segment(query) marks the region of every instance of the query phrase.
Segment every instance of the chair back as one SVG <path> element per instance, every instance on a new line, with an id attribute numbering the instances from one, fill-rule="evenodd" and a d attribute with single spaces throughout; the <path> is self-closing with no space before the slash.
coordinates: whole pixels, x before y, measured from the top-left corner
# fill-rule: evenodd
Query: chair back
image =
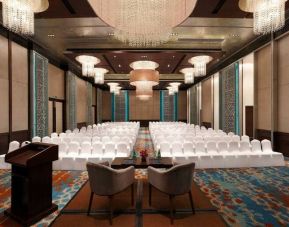
<path id="1" fill-rule="evenodd" d="M 187 153 L 194 152 L 194 148 L 193 143 L 189 142 L 183 144 L 183 149 L 184 153 Z"/>
<path id="2" fill-rule="evenodd" d="M 92 154 L 95 155 L 103 155 L 103 144 L 100 142 L 96 142 L 92 144 Z"/>
<path id="3" fill-rule="evenodd" d="M 17 141 L 13 141 L 9 143 L 9 148 L 8 153 L 13 151 L 19 148 L 20 147 L 20 143 Z"/>
<path id="4" fill-rule="evenodd" d="M 241 141 L 240 144 L 240 151 L 243 152 L 251 152 L 250 143 L 246 141 Z"/>
<path id="5" fill-rule="evenodd" d="M 192 186 L 193 178 L 193 172 L 196 164 L 191 162 L 189 163 L 177 165 L 168 170 L 160 177 L 159 178 L 161 179 L 153 179 L 152 185 L 156 186 L 158 189 L 168 194 L 173 195 L 181 195 L 187 193 L 191 190 Z"/>
<path id="6" fill-rule="evenodd" d="M 261 145 L 260 141 L 255 139 L 251 141 L 252 151 L 253 152 L 262 152 Z"/>
<path id="7" fill-rule="evenodd" d="M 107 196 L 112 195 L 123 189 L 125 189 L 127 184 L 126 180 L 124 179 L 119 180 L 118 173 L 119 171 L 113 169 L 109 167 L 109 163 L 107 162 L 101 164 L 93 163 L 88 162 L 86 166 L 87 166 L 87 168 L 89 179 L 91 190 L 93 192 L 97 195 L 103 196 Z"/>
<path id="8" fill-rule="evenodd" d="M 212 141 L 209 141 L 207 144 L 207 152 L 216 152 L 217 150 L 217 146 L 216 142 Z"/>
<path id="9" fill-rule="evenodd" d="M 272 145 L 270 140 L 264 139 L 264 141 L 263 139 L 261 143 L 262 147 L 262 151 L 265 152 L 272 152 L 273 150 L 272 149 Z"/>
<path id="10" fill-rule="evenodd" d="M 37 136 L 36 136 L 32 138 L 32 142 L 34 143 L 37 142 L 41 142 L 41 138 Z"/>

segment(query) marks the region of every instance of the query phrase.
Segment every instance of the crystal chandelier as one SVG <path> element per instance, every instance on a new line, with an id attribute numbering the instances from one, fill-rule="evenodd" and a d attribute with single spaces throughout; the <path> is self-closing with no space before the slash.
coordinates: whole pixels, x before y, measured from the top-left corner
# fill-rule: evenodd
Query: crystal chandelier
<path id="1" fill-rule="evenodd" d="M 195 82 L 194 81 L 195 69 L 191 67 L 192 68 L 184 68 L 181 70 L 179 71 L 184 74 L 184 79 L 186 84 L 190 84 Z"/>
<path id="2" fill-rule="evenodd" d="M 121 86 L 120 88 L 120 86 L 116 86 L 114 92 L 115 95 L 120 95 Z"/>
<path id="3" fill-rule="evenodd" d="M 85 55 L 81 55 L 76 57 L 76 60 L 82 64 L 82 75 L 85 76 L 94 77 L 95 73 L 94 66 L 99 63 L 100 63 L 100 60 L 98 58 L 91 56 Z"/>
<path id="4" fill-rule="evenodd" d="M 134 69 L 130 72 L 130 84 L 134 86 L 136 86 L 136 97 L 140 99 L 141 100 L 148 100 L 153 94 L 153 86 L 154 86 L 158 85 L 159 81 L 159 72 L 155 70 L 159 65 L 155 62 L 151 61 L 137 61 L 132 63 L 131 62 L 130 67 Z"/>
<path id="5" fill-rule="evenodd" d="M 120 88 L 119 83 L 111 82 L 113 83 L 107 83 L 107 84 L 110 88 L 110 93 L 114 93 L 115 95 L 119 95 L 120 94 L 121 86 Z"/>
<path id="6" fill-rule="evenodd" d="M 196 4 L 197 0 L 121 0 L 88 0 L 91 6 L 99 17 L 110 26 L 115 28 L 115 34 L 116 38 L 133 46 L 156 46 L 168 41 L 174 27 L 183 22 L 192 12 Z"/>
<path id="7" fill-rule="evenodd" d="M 179 92 L 179 86 L 182 84 L 178 82 L 173 82 L 169 84 L 171 88 L 171 89 L 174 94 Z"/>
<path id="8" fill-rule="evenodd" d="M 283 27 L 284 27 L 285 23 L 285 4 L 287 0 L 240 0 L 239 3 L 239 7 L 244 11 L 248 12 L 252 12 L 254 16 L 254 33 L 258 35 L 261 34 L 266 34 L 277 31 Z"/>
<path id="9" fill-rule="evenodd" d="M 49 4 L 48 0 L 0 0 L 1 3 L 2 1 L 2 12 L 3 26 L 12 31 L 13 32 L 23 35 L 25 35 L 29 36 L 34 35 L 34 13 L 42 12 L 46 10 L 49 6 Z"/>
<path id="10" fill-rule="evenodd" d="M 211 56 L 203 55 L 204 56 L 199 56 L 193 57 L 188 61 L 189 63 L 194 65 L 195 71 L 194 75 L 197 76 L 205 76 L 206 74 L 206 67 L 209 62 L 213 59 Z"/>
<path id="11" fill-rule="evenodd" d="M 169 86 L 167 88 L 168 92 L 169 90 L 169 95 L 174 95 L 175 93 L 173 89 L 173 87 Z"/>
<path id="12" fill-rule="evenodd" d="M 103 84 L 104 82 L 104 74 L 108 73 L 108 70 L 104 68 L 94 68 L 94 78 L 95 84 Z"/>

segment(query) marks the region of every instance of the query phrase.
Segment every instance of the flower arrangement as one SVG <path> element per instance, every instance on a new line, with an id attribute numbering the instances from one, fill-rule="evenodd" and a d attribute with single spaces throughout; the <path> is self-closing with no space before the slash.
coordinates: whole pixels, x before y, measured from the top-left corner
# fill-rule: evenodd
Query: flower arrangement
<path id="1" fill-rule="evenodd" d="M 148 152 L 145 150 L 141 150 L 140 153 L 140 155 L 142 162 L 145 162 L 147 157 L 148 157 Z"/>

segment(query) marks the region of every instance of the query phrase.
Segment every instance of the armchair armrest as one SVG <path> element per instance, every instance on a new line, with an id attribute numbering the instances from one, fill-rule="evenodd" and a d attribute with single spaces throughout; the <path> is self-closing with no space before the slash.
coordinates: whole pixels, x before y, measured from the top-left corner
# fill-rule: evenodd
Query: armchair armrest
<path id="1" fill-rule="evenodd" d="M 148 168 L 148 179 L 149 183 L 158 189 L 164 192 L 167 192 L 169 185 L 167 177 L 166 178 L 167 171 L 163 171 L 150 166 Z"/>

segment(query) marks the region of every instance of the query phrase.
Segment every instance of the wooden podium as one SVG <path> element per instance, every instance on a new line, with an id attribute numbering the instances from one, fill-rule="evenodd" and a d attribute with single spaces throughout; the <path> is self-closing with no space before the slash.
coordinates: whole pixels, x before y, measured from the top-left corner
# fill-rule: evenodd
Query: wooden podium
<path id="1" fill-rule="evenodd" d="M 56 145 L 39 143 L 31 143 L 12 152 L 7 154 L 5 157 L 5 162 L 12 164 L 11 197 L 11 208 L 5 211 L 6 214 L 17 221 L 26 226 L 34 224 L 51 213 L 57 210 L 58 206 L 52 203 L 52 161 L 58 160 L 58 146 Z"/>

